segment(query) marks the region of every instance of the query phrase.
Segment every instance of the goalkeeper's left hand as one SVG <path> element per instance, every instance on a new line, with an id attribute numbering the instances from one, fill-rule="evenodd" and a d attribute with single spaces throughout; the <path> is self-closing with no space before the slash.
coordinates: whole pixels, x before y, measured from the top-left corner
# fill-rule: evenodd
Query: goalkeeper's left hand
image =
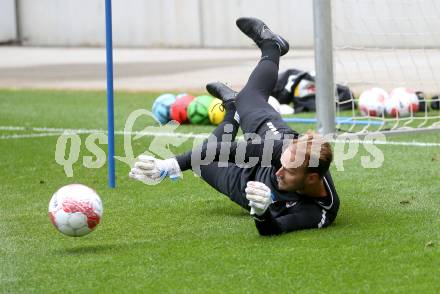
<path id="1" fill-rule="evenodd" d="M 245 190 L 246 194 L 246 197 L 249 201 L 249 205 L 251 208 L 250 214 L 260 216 L 264 214 L 270 205 L 273 202 L 272 195 L 270 188 L 262 182 L 252 181 L 248 181 L 247 186 Z"/>

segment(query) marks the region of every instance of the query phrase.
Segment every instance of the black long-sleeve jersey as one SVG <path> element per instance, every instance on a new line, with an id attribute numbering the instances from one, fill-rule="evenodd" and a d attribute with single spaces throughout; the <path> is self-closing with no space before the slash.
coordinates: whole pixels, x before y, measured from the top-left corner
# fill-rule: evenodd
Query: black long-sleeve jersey
<path id="1" fill-rule="evenodd" d="M 315 198 L 295 192 L 291 192 L 281 191 L 277 189 L 277 183 L 275 175 L 276 169 L 272 168 L 258 168 L 256 173 L 255 180 L 265 183 L 271 190 L 275 197 L 275 201 L 263 215 L 255 218 L 256 227 L 262 235 L 270 235 L 302 229 L 327 227 L 336 218 L 339 207 L 339 198 L 337 193 L 331 176 L 329 172 L 322 178 L 327 192 L 327 197 Z"/>
<path id="2" fill-rule="evenodd" d="M 240 178 L 236 192 L 245 197 L 245 189 L 248 181 L 258 181 L 267 185 L 271 190 L 275 200 L 269 207 L 265 214 L 255 219 L 256 226 L 260 234 L 265 235 L 277 234 L 301 229 L 326 227 L 335 220 L 339 207 L 339 198 L 329 171 L 324 175 L 323 180 L 327 193 L 326 197 L 315 198 L 295 192 L 279 190 L 275 174 L 281 166 L 280 158 L 283 151 L 291 141 L 291 139 L 283 140 L 268 140 L 257 142 L 250 141 L 221 143 L 217 142 L 208 143 L 192 151 L 190 164 L 194 165 L 201 158 L 205 158 L 207 150 L 214 156 L 213 161 L 226 161 L 234 163 L 242 168 L 229 171 L 236 174 L 231 178 Z M 224 185 L 231 185 L 229 182 Z M 230 152 L 225 154 L 225 150 Z"/>

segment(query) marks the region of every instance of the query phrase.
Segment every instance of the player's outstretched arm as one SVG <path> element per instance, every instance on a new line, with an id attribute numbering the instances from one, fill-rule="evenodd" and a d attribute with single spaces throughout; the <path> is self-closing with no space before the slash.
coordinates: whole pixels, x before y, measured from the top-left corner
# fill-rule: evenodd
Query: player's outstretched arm
<path id="1" fill-rule="evenodd" d="M 207 157 L 212 159 L 213 162 L 223 161 L 222 160 L 234 163 L 237 163 L 237 160 L 246 160 L 247 163 L 251 157 L 253 159 L 253 163 L 256 164 L 263 161 L 266 164 L 270 164 L 278 168 L 280 165 L 280 158 L 282 153 L 283 141 L 281 140 L 265 140 L 256 142 L 248 141 L 240 141 L 232 142 L 228 145 L 221 142 L 211 142 L 200 146 L 190 151 L 190 157 L 203 159 Z M 186 169 L 186 165 L 180 166 L 184 170 Z M 179 163 L 181 162 L 180 157 L 182 156 L 178 156 Z"/>
<path id="2" fill-rule="evenodd" d="M 143 182 L 149 184 L 153 184 L 159 182 L 166 177 L 173 179 L 177 179 L 182 177 L 182 173 L 178 163 L 175 158 L 171 158 L 163 160 L 154 158 L 155 157 L 144 155 L 140 155 L 135 163 L 133 168 L 129 171 L 129 177 Z"/>

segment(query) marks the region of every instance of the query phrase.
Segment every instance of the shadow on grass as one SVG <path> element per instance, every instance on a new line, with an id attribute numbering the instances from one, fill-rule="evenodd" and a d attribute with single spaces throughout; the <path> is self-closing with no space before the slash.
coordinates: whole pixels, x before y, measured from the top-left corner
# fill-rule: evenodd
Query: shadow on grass
<path id="1" fill-rule="evenodd" d="M 236 218 L 248 218 L 249 216 L 249 212 L 248 212 L 244 209 L 237 206 L 238 207 L 232 207 L 228 206 L 224 205 L 226 206 L 216 207 L 208 207 L 203 210 L 203 214 L 215 216 L 228 216 Z"/>
<path id="2" fill-rule="evenodd" d="M 56 253 L 64 255 L 67 254 L 74 255 L 95 254 L 111 252 L 118 251 L 124 247 L 125 249 L 126 245 L 124 244 L 95 244 L 91 245 L 83 245 L 67 248 L 61 248 L 56 250 Z"/>

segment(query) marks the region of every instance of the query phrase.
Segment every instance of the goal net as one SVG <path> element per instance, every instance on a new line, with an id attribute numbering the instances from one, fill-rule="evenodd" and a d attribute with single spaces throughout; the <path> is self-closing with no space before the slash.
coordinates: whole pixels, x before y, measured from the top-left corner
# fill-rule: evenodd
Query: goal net
<path id="1" fill-rule="evenodd" d="M 436 0 L 339 0 L 331 2 L 332 7 L 331 11 L 333 44 L 333 63 L 334 81 L 349 87 L 354 94 L 353 100 L 344 102 L 357 106 L 350 111 L 340 111 L 338 105 L 336 111 L 337 121 L 336 129 L 349 132 L 370 132 L 374 131 L 393 132 L 431 130 L 440 128 L 440 113 L 437 106 L 436 97 L 440 92 L 440 1 Z M 359 96 L 365 91 L 372 88 L 381 88 L 390 94 L 393 89 L 402 87 L 419 92 L 419 102 L 418 109 L 412 109 L 406 114 L 398 112 L 393 115 L 385 111 L 361 113 L 359 109 Z"/>

